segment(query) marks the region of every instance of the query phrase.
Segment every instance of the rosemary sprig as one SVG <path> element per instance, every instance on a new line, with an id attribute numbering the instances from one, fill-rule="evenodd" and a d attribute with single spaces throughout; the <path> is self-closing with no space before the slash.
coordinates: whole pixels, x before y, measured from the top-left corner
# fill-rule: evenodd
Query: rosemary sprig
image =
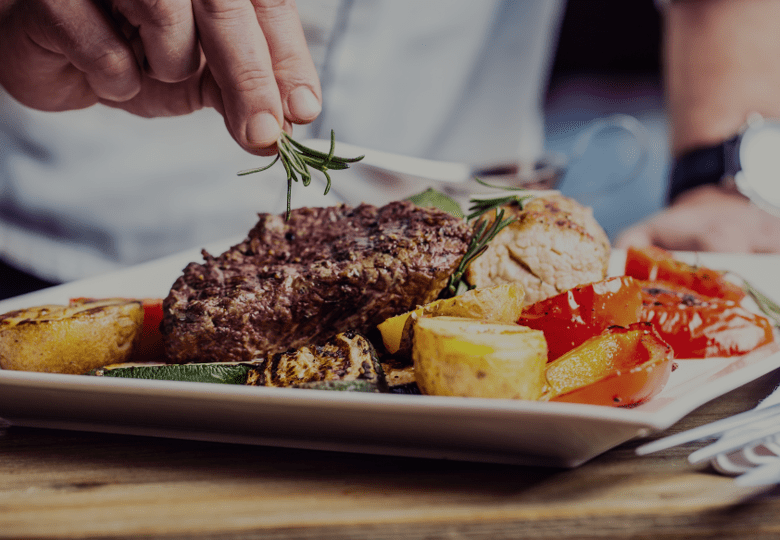
<path id="1" fill-rule="evenodd" d="M 463 279 L 468 266 L 476 259 L 484 253 L 490 243 L 502 229 L 515 222 L 516 218 L 504 218 L 505 211 L 502 207 L 516 203 L 522 211 L 524 202 L 535 197 L 531 194 L 522 195 L 515 194 L 484 198 L 470 198 L 469 214 L 464 218 L 469 222 L 476 219 L 474 226 L 474 234 L 465 253 L 456 269 L 449 278 L 446 286 L 440 294 L 440 298 L 447 298 L 459 295 L 473 287 Z M 491 188 L 514 192 L 527 190 L 525 188 L 513 186 L 495 186 L 476 178 L 474 180 L 480 184 Z M 484 215 L 495 210 L 495 218 L 492 222 Z"/>
<path id="2" fill-rule="evenodd" d="M 514 222 L 515 218 L 504 218 L 505 211 L 496 209 L 496 216 L 491 224 L 489 219 L 484 217 L 480 218 L 474 226 L 475 232 L 457 268 L 449 278 L 446 286 L 440 295 L 441 298 L 447 298 L 456 296 L 472 288 L 463 278 L 467 268 L 473 261 L 483 254 L 488 247 L 489 242 L 504 228 Z"/>
<path id="3" fill-rule="evenodd" d="M 488 198 L 470 199 L 471 206 L 469 208 L 469 214 L 465 217 L 469 221 L 473 219 L 478 218 L 493 210 L 509 204 L 517 204 L 522 209 L 524 202 L 533 198 L 533 195 L 518 195 L 504 195 Z M 496 186 L 487 183 L 476 177 L 475 181 L 484 186 L 509 191 L 526 191 L 525 188 L 512 186 Z"/>
<path id="4" fill-rule="evenodd" d="M 264 171 L 272 167 L 277 161 L 281 161 L 287 176 L 287 200 L 286 219 L 289 219 L 291 208 L 292 181 L 301 181 L 305 187 L 311 183 L 312 177 L 310 169 L 314 169 L 323 173 L 326 179 L 326 187 L 323 195 L 327 195 L 331 187 L 331 178 L 327 170 L 343 170 L 349 168 L 349 164 L 362 160 L 364 156 L 349 158 L 340 157 L 335 155 L 335 133 L 331 129 L 330 146 L 329 152 L 325 153 L 305 146 L 291 138 L 287 133 L 282 132 L 277 142 L 277 154 L 271 163 L 262 167 L 240 171 L 237 175 L 242 176 Z"/>
<path id="5" fill-rule="evenodd" d="M 764 294 L 743 278 L 740 278 L 747 293 L 755 302 L 759 308 L 767 317 L 773 321 L 776 327 L 780 327 L 780 307 L 772 300 Z"/>

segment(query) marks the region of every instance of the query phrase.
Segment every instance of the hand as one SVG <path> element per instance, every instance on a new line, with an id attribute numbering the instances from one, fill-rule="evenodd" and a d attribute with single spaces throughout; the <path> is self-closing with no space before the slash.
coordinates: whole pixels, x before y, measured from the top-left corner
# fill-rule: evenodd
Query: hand
<path id="1" fill-rule="evenodd" d="M 313 121 L 321 109 L 321 89 L 293 1 L 254 0 L 34 0 L 3 1 L 0 25 L 0 58 L 0 84 L 21 103 L 40 110 L 61 111 L 88 107 L 98 102 L 144 116 L 183 115 L 209 105 L 220 111 L 234 140 L 249 151 L 260 154 L 275 143 L 282 127 Z"/>
<path id="2" fill-rule="evenodd" d="M 641 247 L 653 244 L 671 250 L 759 253 L 780 253 L 780 218 L 763 211 L 752 204 L 743 196 L 731 190 L 718 186 L 703 186 L 684 193 L 670 207 L 642 222 L 623 231 L 614 242 L 615 247 L 624 248 L 631 246 Z"/>

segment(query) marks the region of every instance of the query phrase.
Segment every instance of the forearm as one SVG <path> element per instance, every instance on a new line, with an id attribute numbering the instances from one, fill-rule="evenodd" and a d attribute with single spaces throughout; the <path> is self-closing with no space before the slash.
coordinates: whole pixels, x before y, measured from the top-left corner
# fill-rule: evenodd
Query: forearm
<path id="1" fill-rule="evenodd" d="M 757 112 L 765 116 L 780 117 L 780 34 L 777 30 L 780 19 L 780 0 L 681 0 L 671 4 L 666 10 L 665 25 L 665 72 L 672 152 L 675 156 L 693 148 L 716 143 L 732 136 L 745 121 L 750 113 Z"/>

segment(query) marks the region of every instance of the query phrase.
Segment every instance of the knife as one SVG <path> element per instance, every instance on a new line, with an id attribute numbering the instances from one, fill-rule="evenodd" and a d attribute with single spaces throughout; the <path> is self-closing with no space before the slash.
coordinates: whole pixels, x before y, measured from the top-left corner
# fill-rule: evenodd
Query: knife
<path id="1" fill-rule="evenodd" d="M 536 187 L 553 188 L 557 186 L 563 176 L 565 170 L 566 160 L 563 156 L 551 153 L 533 164 L 508 162 L 484 167 L 475 167 L 462 163 L 434 160 L 392 153 L 363 147 L 347 143 L 336 142 L 337 154 L 345 156 L 365 156 L 358 164 L 398 175 L 411 176 L 446 183 L 465 183 L 475 178 L 512 177 L 517 185 L 532 184 Z M 305 146 L 328 153 L 332 141 L 323 139 L 307 139 L 299 142 Z"/>

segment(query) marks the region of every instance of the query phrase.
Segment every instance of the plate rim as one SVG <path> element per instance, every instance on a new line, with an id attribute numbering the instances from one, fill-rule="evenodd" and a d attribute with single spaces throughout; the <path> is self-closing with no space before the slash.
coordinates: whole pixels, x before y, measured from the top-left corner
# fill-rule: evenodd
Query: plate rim
<path id="1" fill-rule="evenodd" d="M 720 377 L 704 386 L 705 392 L 694 392 L 655 411 L 642 410 L 641 406 L 634 408 L 621 408 L 582 404 L 495 399 L 335 392 L 322 390 L 249 387 L 208 383 L 121 379 L 59 374 L 0 370 L 0 393 L 13 388 L 26 393 L 49 389 L 104 397 L 131 393 L 168 398 L 183 397 L 275 406 L 293 405 L 297 408 L 316 407 L 350 411 L 393 410 L 407 415 L 422 411 L 429 415 L 459 415 L 498 417 L 509 421 L 531 416 L 542 419 L 577 420 L 596 422 L 620 429 L 628 435 L 621 442 L 637 436 L 647 436 L 667 429 L 698 407 L 780 367 L 780 345 L 776 343 L 778 350 L 737 371 L 729 377 Z M 0 312 L 51 302 L 66 302 L 69 297 L 104 293 L 117 284 L 133 279 L 143 281 L 144 276 L 152 280 L 153 284 L 143 283 L 136 291 L 136 296 L 154 296 L 154 294 L 138 294 L 137 291 L 158 291 L 155 295 L 166 294 L 170 285 L 189 262 L 199 260 L 202 251 L 217 252 L 239 242 L 243 238 L 230 238 L 139 265 L 0 301 Z M 625 250 L 613 249 L 610 265 L 612 276 L 625 260 Z M 55 419 L 48 423 L 42 418 L 17 424 L 70 429 Z M 573 459 L 557 465 L 576 466 L 598 454 Z M 104 426 L 106 432 L 135 434 L 128 428 Z M 780 260 L 778 256 L 770 259 L 761 257 L 754 260 L 775 262 Z M 683 360 L 678 362 L 707 362 L 707 360 Z M 126 296 L 123 290 L 114 296 Z M 0 405 L 0 418 L 4 408 Z"/>

